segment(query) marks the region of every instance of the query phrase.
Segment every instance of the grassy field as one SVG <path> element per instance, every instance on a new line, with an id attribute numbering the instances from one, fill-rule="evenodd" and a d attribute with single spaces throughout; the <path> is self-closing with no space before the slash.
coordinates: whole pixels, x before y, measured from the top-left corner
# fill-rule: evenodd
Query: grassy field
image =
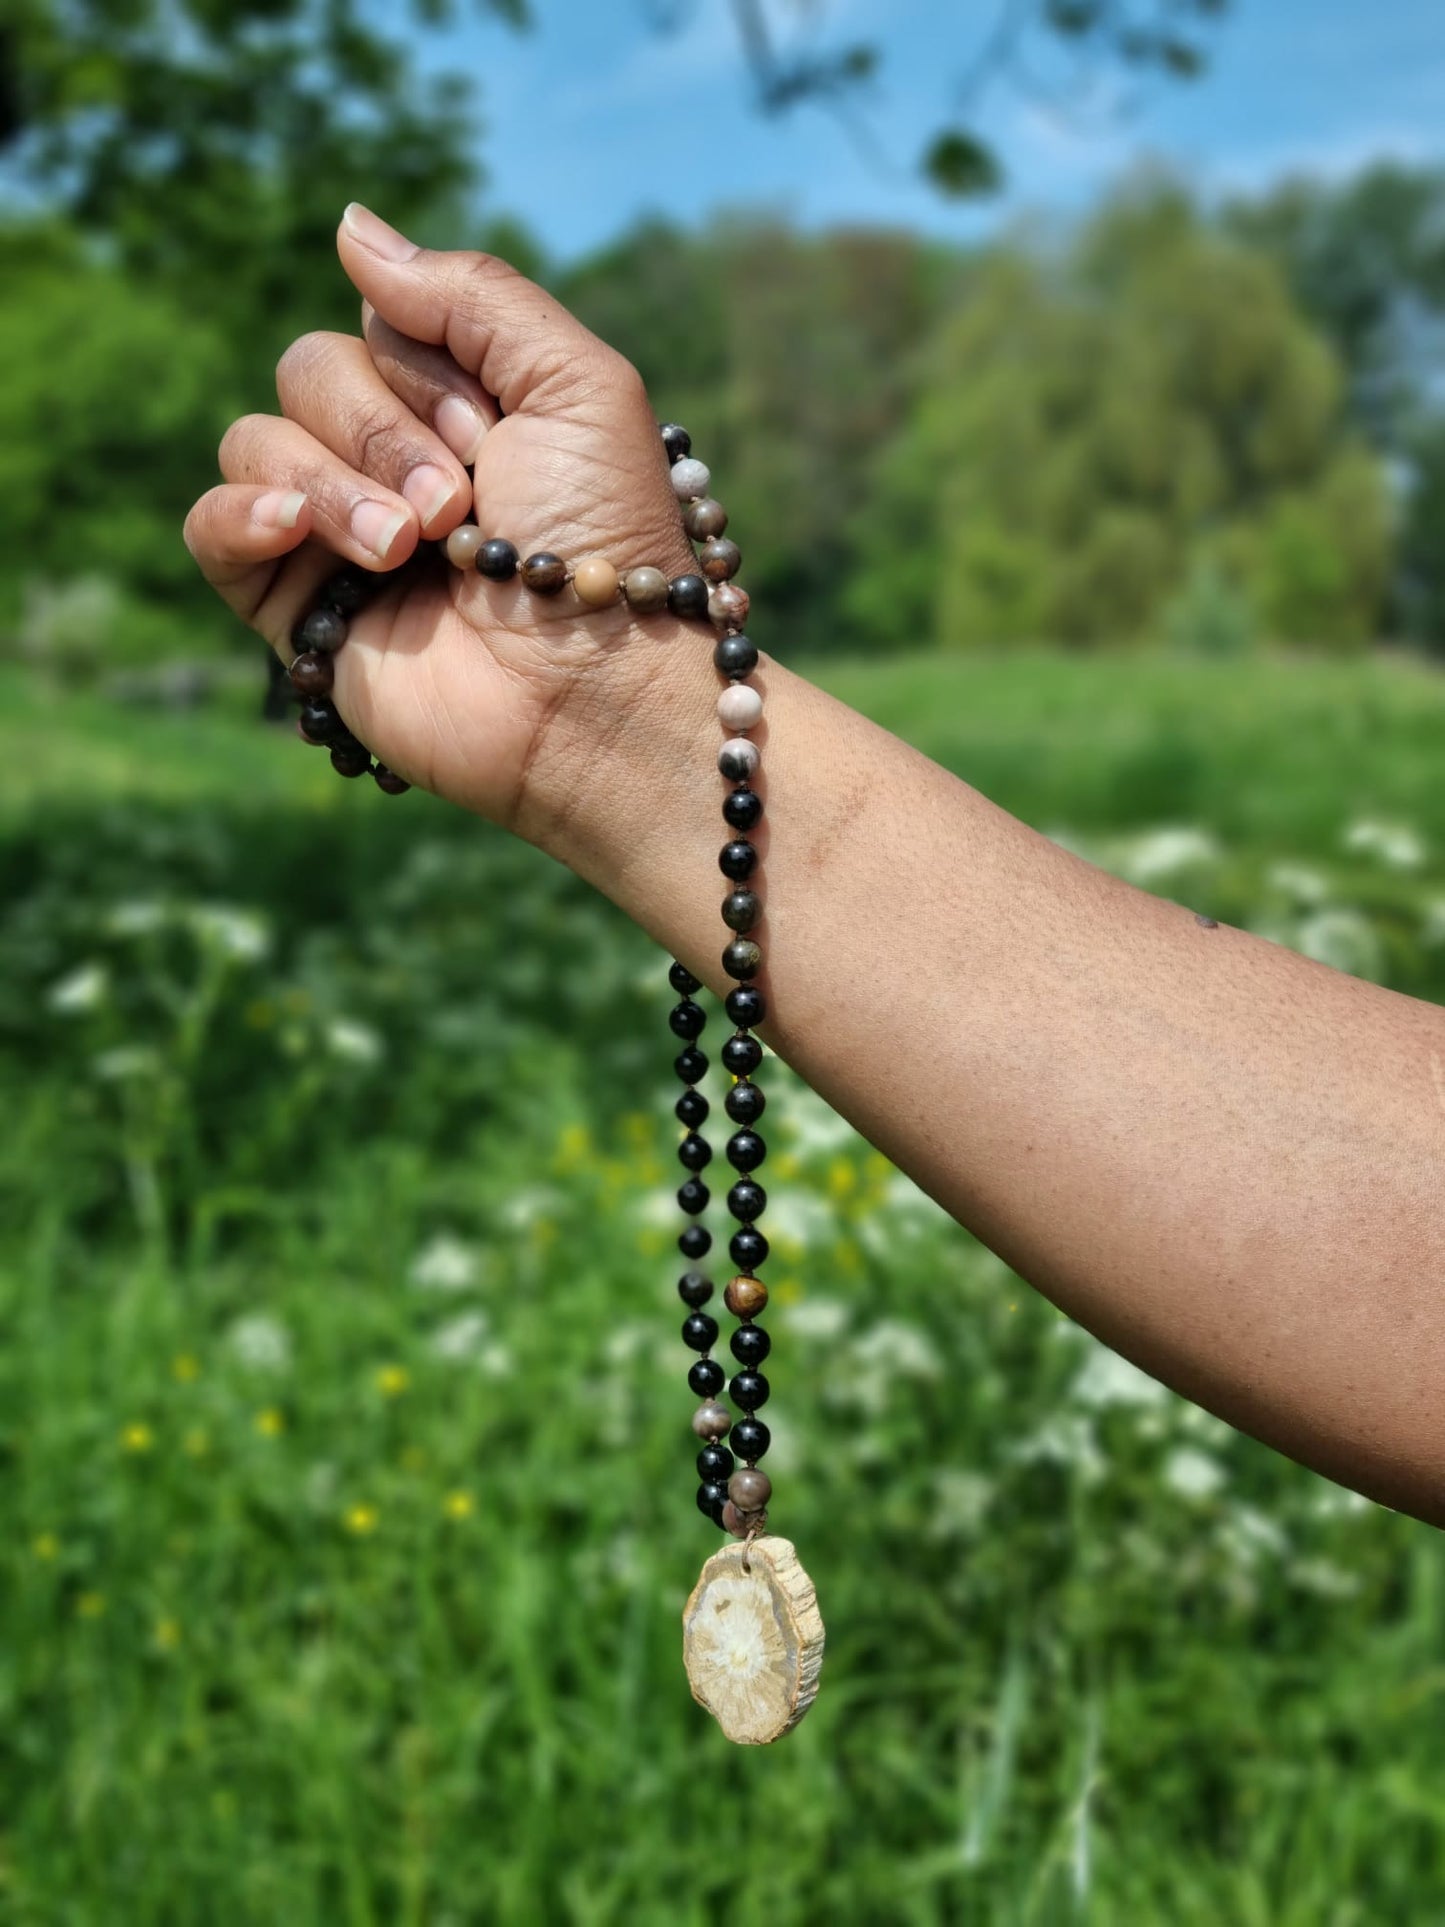
<path id="1" fill-rule="evenodd" d="M 1093 1922 L 1328 1927 L 1445 1919 L 1445 1557 L 1438 1534 L 1349 1497 L 1162 1392 L 1035 1298 L 774 1063 L 770 1064 L 777 1511 L 818 1581 L 831 1636 L 822 1697 L 784 1747 L 736 1753 L 689 1700 L 680 1671 L 678 1610 L 714 1535 L 696 1513 L 677 1305 L 665 960 L 613 910 L 537 855 L 418 796 L 393 805 L 239 717 L 126 713 L 0 672 L 0 1442 L 9 1529 L 0 1542 L 0 1920 L 32 1927 L 471 1927 L 475 1923 L 798 1924 Z M 830 665 L 821 679 L 1031 820 L 1144 883 L 1366 974 L 1445 1001 L 1445 680 L 1410 665 L 1031 658 Z"/>

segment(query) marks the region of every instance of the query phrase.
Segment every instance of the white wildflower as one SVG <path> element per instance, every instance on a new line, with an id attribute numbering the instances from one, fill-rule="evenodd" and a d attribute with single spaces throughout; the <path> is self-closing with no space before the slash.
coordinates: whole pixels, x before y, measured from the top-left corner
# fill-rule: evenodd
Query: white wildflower
<path id="1" fill-rule="evenodd" d="M 1098 1409 L 1114 1406 L 1148 1407 L 1165 1403 L 1170 1395 L 1165 1387 L 1119 1354 L 1098 1344 L 1072 1386 L 1072 1396 L 1083 1405 Z"/>
<path id="2" fill-rule="evenodd" d="M 790 1082 L 783 1103 L 790 1145 L 800 1156 L 829 1155 L 856 1146 L 859 1141 L 853 1127 L 806 1085 L 797 1080 Z"/>
<path id="3" fill-rule="evenodd" d="M 1426 945 L 1433 946 L 1445 945 L 1445 899 L 1438 898 L 1430 901 L 1426 906 L 1421 933 L 1422 940 Z"/>
<path id="4" fill-rule="evenodd" d="M 933 1379 L 942 1375 L 940 1361 L 926 1334 L 916 1326 L 897 1320 L 884 1320 L 860 1333 L 855 1341 L 855 1348 L 867 1359 L 870 1369 L 903 1377 Z"/>
<path id="5" fill-rule="evenodd" d="M 408 1273 L 409 1282 L 418 1289 L 450 1293 L 463 1291 L 474 1285 L 478 1272 L 478 1255 L 475 1249 L 451 1233 L 441 1231 L 431 1238 L 414 1257 Z"/>
<path id="6" fill-rule="evenodd" d="M 1286 1566 L 1286 1575 L 1289 1581 L 1300 1589 L 1326 1599 L 1341 1600 L 1356 1596 L 1362 1588 L 1358 1575 L 1322 1557 L 1297 1559 Z"/>
<path id="7" fill-rule="evenodd" d="M 504 1378 L 510 1375 L 513 1369 L 513 1354 L 507 1346 L 499 1342 L 494 1342 L 483 1347 L 477 1354 L 477 1364 L 485 1375 L 492 1378 Z"/>
<path id="8" fill-rule="evenodd" d="M 1241 1565 L 1247 1567 L 1254 1565 L 1261 1555 L 1281 1556 L 1289 1550 L 1289 1540 L 1282 1528 L 1265 1514 L 1250 1506 L 1235 1506 L 1221 1523 L 1219 1537 L 1222 1548 Z"/>
<path id="9" fill-rule="evenodd" d="M 848 1307 L 842 1301 L 825 1297 L 810 1297 L 798 1303 L 781 1307 L 779 1313 L 788 1330 L 805 1339 L 826 1341 L 836 1338 L 847 1329 L 850 1316 Z"/>
<path id="10" fill-rule="evenodd" d="M 1207 1498 L 1219 1491 L 1226 1483 L 1225 1469 L 1215 1457 L 1191 1447 L 1183 1446 L 1170 1453 L 1162 1466 L 1162 1477 L 1165 1484 L 1179 1496 L 1192 1499 Z"/>
<path id="11" fill-rule="evenodd" d="M 1057 1413 L 1047 1417 L 1035 1431 L 1014 1442 L 1007 1450 L 1007 1456 L 1018 1463 L 1053 1462 L 1076 1469 L 1086 1482 L 1096 1483 L 1106 1472 L 1106 1462 L 1098 1447 L 1092 1421 L 1080 1414 Z"/>
<path id="12" fill-rule="evenodd" d="M 198 939 L 228 958 L 243 962 L 257 962 L 270 950 L 271 937 L 266 921 L 256 912 L 225 905 L 197 905 L 189 911 L 187 920 Z"/>
<path id="13" fill-rule="evenodd" d="M 167 906 L 155 900 L 125 900 L 113 906 L 104 920 L 104 927 L 109 935 L 123 937 L 137 937 L 151 934 L 164 925 L 168 917 Z"/>
<path id="14" fill-rule="evenodd" d="M 145 1046 L 120 1046 L 97 1055 L 92 1062 L 93 1073 L 103 1081 L 118 1082 L 129 1079 L 152 1077 L 160 1072 L 160 1059 L 154 1050 Z"/>
<path id="15" fill-rule="evenodd" d="M 264 1313 L 253 1313 L 241 1317 L 232 1324 L 227 1335 L 227 1341 L 233 1353 L 242 1364 L 256 1371 L 282 1372 L 290 1368 L 292 1356 L 292 1345 L 288 1329 L 275 1317 Z"/>
<path id="16" fill-rule="evenodd" d="M 995 1482 L 972 1470 L 947 1468 L 934 1475 L 930 1523 L 930 1533 L 932 1537 L 972 1536 L 981 1525 L 996 1491 Z"/>
<path id="17" fill-rule="evenodd" d="M 110 982 L 109 972 L 103 962 L 91 961 L 77 967 L 52 985 L 46 997 L 47 1006 L 58 1014 L 69 1015 L 82 1014 L 98 1007 L 106 998 Z"/>
<path id="18" fill-rule="evenodd" d="M 1343 846 L 1346 850 L 1375 857 L 1387 868 L 1404 871 L 1419 869 L 1425 863 L 1428 853 L 1423 838 L 1408 824 L 1365 819 L 1356 821 L 1347 827 L 1342 838 Z"/>
<path id="19" fill-rule="evenodd" d="M 478 1310 L 469 1310 L 438 1326 L 431 1335 L 430 1348 L 436 1356 L 455 1362 L 462 1362 L 480 1359 L 485 1346 L 490 1327 L 487 1315 Z"/>
<path id="20" fill-rule="evenodd" d="M 1294 862 L 1280 862 L 1271 866 L 1266 873 L 1266 881 L 1270 887 L 1303 905 L 1314 906 L 1323 902 L 1329 893 L 1329 880 L 1324 874 L 1306 865 Z"/>
<path id="21" fill-rule="evenodd" d="M 1294 939 L 1295 946 L 1303 955 L 1351 975 L 1377 981 L 1383 973 L 1384 962 L 1383 949 L 1378 935 L 1371 923 L 1357 910 L 1335 908 L 1320 911 L 1301 922 Z"/>
<path id="22" fill-rule="evenodd" d="M 1116 851 L 1115 862 L 1120 874 L 1139 885 L 1149 885 L 1180 872 L 1218 862 L 1222 853 L 1216 840 L 1204 830 L 1188 826 L 1165 826 L 1147 832 L 1127 842 Z"/>
<path id="23" fill-rule="evenodd" d="M 334 1055 L 345 1061 L 360 1065 L 373 1065 L 379 1061 L 383 1053 L 382 1039 L 374 1029 L 354 1019 L 332 1018 L 326 1025 L 323 1034 L 327 1045 Z"/>
<path id="24" fill-rule="evenodd" d="M 560 1202 L 558 1193 L 550 1187 L 535 1185 L 518 1189 L 501 1207 L 498 1214 L 500 1221 L 509 1228 L 515 1230 L 527 1229 L 536 1222 L 550 1217 L 556 1210 Z"/>

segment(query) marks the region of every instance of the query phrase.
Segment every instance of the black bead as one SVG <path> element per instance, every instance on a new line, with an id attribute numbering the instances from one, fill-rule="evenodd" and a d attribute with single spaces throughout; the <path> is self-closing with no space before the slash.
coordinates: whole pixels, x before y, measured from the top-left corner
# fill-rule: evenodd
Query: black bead
<path id="1" fill-rule="evenodd" d="M 694 1176 L 687 1179 L 677 1192 L 677 1201 L 681 1210 L 688 1216 L 698 1216 L 706 1209 L 710 1201 L 710 1193 L 708 1187 L 699 1177 Z"/>
<path id="2" fill-rule="evenodd" d="M 696 1270 L 689 1270 L 682 1275 L 678 1282 L 678 1292 L 683 1302 L 693 1308 L 698 1308 L 708 1302 L 714 1290 L 713 1280 L 704 1273 Z"/>
<path id="3" fill-rule="evenodd" d="M 761 820 L 763 813 L 762 798 L 754 791 L 747 788 L 738 788 L 728 793 L 723 802 L 723 814 L 728 824 L 734 829 L 745 832 L 751 829 Z"/>
<path id="4" fill-rule="evenodd" d="M 760 1371 L 744 1370 L 734 1375 L 730 1383 L 729 1394 L 734 1404 L 744 1411 L 751 1413 L 766 1403 L 770 1395 L 770 1383 Z"/>
<path id="5" fill-rule="evenodd" d="M 684 1257 L 690 1260 L 698 1260 L 706 1256 L 712 1246 L 712 1235 L 706 1227 L 699 1225 L 689 1225 L 677 1238 L 678 1247 Z"/>
<path id="6" fill-rule="evenodd" d="M 746 1367 L 758 1367 L 770 1353 L 772 1341 L 769 1332 L 759 1325 L 749 1323 L 741 1325 L 731 1335 L 730 1347 L 735 1358 Z"/>
<path id="7" fill-rule="evenodd" d="M 380 586 L 375 576 L 356 567 L 348 566 L 341 569 L 328 580 L 323 591 L 323 600 L 333 610 L 344 616 L 354 615 L 363 608 Z"/>
<path id="8" fill-rule="evenodd" d="M 691 1041 L 697 1038 L 705 1026 L 706 1014 L 702 1007 L 689 999 L 683 999 L 669 1012 L 669 1026 L 678 1037 Z"/>
<path id="9" fill-rule="evenodd" d="M 769 1242 L 762 1233 L 749 1225 L 735 1232 L 729 1242 L 729 1252 L 733 1262 L 740 1272 L 755 1273 L 767 1260 L 770 1250 Z"/>
<path id="10" fill-rule="evenodd" d="M 730 1213 L 740 1221 L 750 1223 L 763 1215 L 767 1205 L 767 1195 L 763 1187 L 753 1179 L 743 1178 L 734 1183 L 727 1195 L 727 1206 Z"/>
<path id="11" fill-rule="evenodd" d="M 724 1008 L 729 1019 L 741 1029 L 754 1027 L 763 1021 L 766 1015 L 766 1002 L 762 992 L 752 985 L 740 985 L 727 994 Z"/>
<path id="12" fill-rule="evenodd" d="M 721 673 L 735 680 L 745 677 L 758 665 L 758 651 L 756 645 L 744 634 L 724 635 L 716 644 L 713 657 L 715 667 Z"/>
<path id="13" fill-rule="evenodd" d="M 700 1310 L 693 1310 L 685 1320 L 682 1327 L 683 1343 L 695 1352 L 706 1353 L 716 1341 L 719 1328 L 716 1320 L 708 1314 Z"/>
<path id="14" fill-rule="evenodd" d="M 678 1054 L 674 1061 L 674 1070 L 679 1079 L 689 1085 L 698 1083 L 706 1073 L 708 1062 L 706 1054 L 693 1045 Z"/>
<path id="15" fill-rule="evenodd" d="M 725 898 L 721 907 L 722 919 L 727 926 L 737 932 L 747 932 L 753 928 L 761 914 L 762 907 L 761 898 L 753 890 L 735 890 Z"/>
<path id="16" fill-rule="evenodd" d="M 689 997 L 701 987 L 700 981 L 681 963 L 674 961 L 669 968 L 668 980 L 671 987 L 680 996 Z"/>
<path id="17" fill-rule="evenodd" d="M 692 446 L 690 435 L 684 427 L 675 423 L 660 424 L 660 435 L 670 463 L 673 464 L 689 455 Z"/>
<path id="18" fill-rule="evenodd" d="M 690 1088 L 680 1096 L 674 1107 L 676 1118 L 691 1129 L 695 1129 L 707 1119 L 710 1107 L 708 1099 L 700 1092 Z"/>
<path id="19" fill-rule="evenodd" d="M 327 699 L 306 702 L 301 708 L 300 721 L 302 730 L 313 743 L 323 744 L 339 740 L 349 733 L 333 703 Z"/>
<path id="20" fill-rule="evenodd" d="M 738 938 L 726 947 L 721 958 L 722 966 L 728 975 L 738 980 L 746 980 L 755 976 L 762 966 L 762 951 L 756 941 L 750 938 Z"/>
<path id="21" fill-rule="evenodd" d="M 724 875 L 732 880 L 741 881 L 753 874 L 757 861 L 757 852 L 754 846 L 744 839 L 735 839 L 724 846 L 719 856 L 719 867 Z"/>
<path id="22" fill-rule="evenodd" d="M 737 1464 L 730 1448 L 718 1443 L 709 1443 L 697 1455 L 696 1465 L 699 1478 L 705 1483 L 725 1483 Z"/>
<path id="23" fill-rule="evenodd" d="M 289 668 L 289 675 L 292 685 L 303 698 L 316 698 L 328 695 L 333 685 L 334 675 L 333 655 L 322 651 L 308 650 L 296 656 Z"/>
<path id="24" fill-rule="evenodd" d="M 766 1097 L 761 1088 L 749 1082 L 740 1082 L 730 1089 L 725 1100 L 725 1108 L 730 1118 L 741 1124 L 750 1124 L 763 1114 L 766 1104 Z"/>
<path id="25" fill-rule="evenodd" d="M 706 1483 L 699 1486 L 697 1494 L 698 1509 L 720 1527 L 722 1522 L 722 1508 L 727 1499 L 727 1489 L 724 1483 Z"/>
<path id="26" fill-rule="evenodd" d="M 723 1387 L 726 1375 L 723 1366 L 711 1358 L 697 1360 L 689 1370 L 687 1383 L 692 1392 L 700 1398 L 708 1399 L 716 1397 Z"/>
<path id="27" fill-rule="evenodd" d="M 292 631 L 292 642 L 298 653 L 312 651 L 333 652 L 345 642 L 348 632 L 346 618 L 333 608 L 322 606 L 311 610 Z"/>
<path id="28" fill-rule="evenodd" d="M 670 580 L 668 594 L 668 607 L 675 616 L 682 618 L 697 618 L 706 617 L 708 610 L 709 584 L 701 574 L 687 573 Z"/>
<path id="29" fill-rule="evenodd" d="M 756 1461 L 766 1455 L 771 1443 L 770 1429 L 763 1421 L 750 1416 L 739 1420 L 734 1425 L 730 1434 L 736 1455 L 746 1462 Z"/>
<path id="30" fill-rule="evenodd" d="M 736 1133 L 728 1140 L 727 1157 L 736 1169 L 743 1172 L 750 1172 L 760 1166 L 766 1156 L 766 1146 L 761 1136 L 752 1130 L 744 1129 Z"/>
<path id="31" fill-rule="evenodd" d="M 756 1038 L 741 1032 L 725 1041 L 720 1054 L 723 1065 L 732 1074 L 740 1077 L 749 1075 L 762 1061 L 762 1046 Z"/>
<path id="32" fill-rule="evenodd" d="M 382 764 L 376 763 L 372 771 L 373 777 L 378 787 L 385 793 L 391 795 L 405 794 L 412 787 L 406 780 Z"/>
<path id="33" fill-rule="evenodd" d="M 686 1168 L 695 1172 L 704 1169 L 711 1159 L 712 1153 L 707 1141 L 694 1133 L 689 1133 L 679 1146 L 678 1153 L 679 1159 Z"/>
<path id="34" fill-rule="evenodd" d="M 371 756 L 369 750 L 355 740 L 345 740 L 331 745 L 330 758 L 333 768 L 344 777 L 354 779 L 368 774 L 371 768 Z"/>
<path id="35" fill-rule="evenodd" d="M 504 538 L 491 538 L 479 545 L 476 557 L 476 567 L 478 572 L 489 579 L 499 581 L 509 581 L 517 572 L 519 557 L 516 546 Z"/>

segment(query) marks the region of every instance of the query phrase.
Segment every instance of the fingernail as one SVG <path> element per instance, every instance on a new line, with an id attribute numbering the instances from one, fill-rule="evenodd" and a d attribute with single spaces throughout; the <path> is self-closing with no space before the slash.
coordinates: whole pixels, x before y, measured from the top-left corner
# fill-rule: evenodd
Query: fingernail
<path id="1" fill-rule="evenodd" d="M 420 250 L 417 246 L 361 203 L 352 202 L 343 211 L 343 224 L 351 235 L 362 245 L 387 260 L 401 262 L 408 260 Z"/>
<path id="2" fill-rule="evenodd" d="M 472 401 L 460 396 L 448 395 L 437 405 L 434 415 L 434 424 L 440 437 L 465 465 L 470 465 L 475 461 L 487 431 L 486 419 Z"/>
<path id="3" fill-rule="evenodd" d="M 304 493 L 297 491 L 270 491 L 255 500 L 252 510 L 252 517 L 260 526 L 282 529 L 294 529 L 307 499 Z"/>
<path id="4" fill-rule="evenodd" d="M 384 561 L 397 535 L 409 519 L 405 511 L 394 510 L 388 505 L 377 501 L 365 500 L 356 505 L 351 515 L 350 524 L 351 531 L 356 540 L 380 559 Z"/>
<path id="5" fill-rule="evenodd" d="M 455 491 L 455 479 L 438 467 L 427 463 L 411 469 L 403 484 L 402 493 L 417 511 L 420 522 L 425 527 L 450 501 Z"/>

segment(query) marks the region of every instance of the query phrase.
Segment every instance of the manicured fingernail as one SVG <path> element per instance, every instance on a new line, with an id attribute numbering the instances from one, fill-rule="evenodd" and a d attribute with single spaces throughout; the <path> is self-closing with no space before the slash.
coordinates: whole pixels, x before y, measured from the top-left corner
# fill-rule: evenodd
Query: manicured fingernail
<path id="1" fill-rule="evenodd" d="M 351 531 L 357 542 L 384 561 L 397 535 L 409 519 L 405 511 L 394 510 L 387 504 L 365 499 L 355 507 L 350 518 Z"/>
<path id="2" fill-rule="evenodd" d="M 252 517 L 261 526 L 280 529 L 291 529 L 295 527 L 307 499 L 304 493 L 297 491 L 271 491 L 258 498 L 253 504 Z"/>
<path id="3" fill-rule="evenodd" d="M 418 245 L 412 242 L 362 204 L 352 201 L 344 210 L 343 223 L 347 230 L 361 244 L 388 261 L 405 262 L 419 251 Z"/>
<path id="4" fill-rule="evenodd" d="M 487 421 L 472 401 L 460 396 L 448 395 L 437 405 L 434 415 L 434 424 L 440 437 L 465 465 L 470 465 L 475 461 L 487 431 Z"/>
<path id="5" fill-rule="evenodd" d="M 424 464 L 411 469 L 403 484 L 402 493 L 417 511 L 419 519 L 424 528 L 452 499 L 456 486 L 453 478 L 440 468 L 429 464 Z"/>

